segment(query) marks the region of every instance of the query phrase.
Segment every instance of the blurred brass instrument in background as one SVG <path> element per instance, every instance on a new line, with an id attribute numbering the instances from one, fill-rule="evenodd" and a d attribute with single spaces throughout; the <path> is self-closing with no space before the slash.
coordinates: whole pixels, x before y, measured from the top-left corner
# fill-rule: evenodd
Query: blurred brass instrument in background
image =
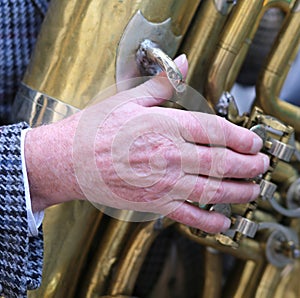
<path id="1" fill-rule="evenodd" d="M 167 254 L 170 266 L 187 276 L 200 269 L 201 275 L 193 277 L 193 295 L 183 285 L 177 296 L 166 294 L 165 288 L 171 287 L 157 279 L 147 297 L 299 297 L 300 289 L 298 278 L 300 271 L 299 229 L 300 205 L 299 154 L 300 111 L 298 107 L 281 100 L 279 95 L 291 65 L 297 53 L 300 37 L 300 3 L 295 0 L 239 0 L 235 1 L 215 0 L 167 0 L 163 1 L 149 0 L 52 0 L 32 60 L 15 103 L 18 119 L 26 120 L 34 126 L 59 120 L 85 107 L 98 92 L 122 80 L 140 75 L 141 66 L 136 59 L 138 50 L 142 50 L 146 59 L 162 68 L 173 67 L 168 57 L 183 52 L 187 54 L 190 67 L 187 83 L 204 95 L 211 107 L 219 114 L 234 123 L 248 128 L 260 135 L 264 142 L 263 151 L 270 156 L 271 165 L 268 171 L 256 180 L 261 185 L 261 196 L 254 202 L 243 205 L 214 205 L 205 207 L 225 214 L 232 220 L 232 227 L 224 234 L 210 235 L 164 218 L 154 221 L 135 223 L 129 222 L 134 212 L 116 211 L 120 220 L 104 215 L 87 202 L 73 202 L 47 209 L 44 223 L 45 239 L 45 259 L 42 288 L 29 293 L 29 297 L 133 297 L 136 293 L 137 284 L 143 277 L 141 271 L 151 252 L 156 241 L 170 228 L 177 237 L 185 239 L 196 249 L 200 262 L 191 261 L 193 268 L 172 267 L 174 263 L 174 253 Z M 272 8 L 282 12 L 282 22 L 277 23 L 278 31 L 256 81 L 256 98 L 249 113 L 241 114 L 233 97 L 230 92 L 239 75 L 251 48 L 252 41 L 266 12 Z M 175 262 L 180 262 L 185 252 L 175 251 Z"/>

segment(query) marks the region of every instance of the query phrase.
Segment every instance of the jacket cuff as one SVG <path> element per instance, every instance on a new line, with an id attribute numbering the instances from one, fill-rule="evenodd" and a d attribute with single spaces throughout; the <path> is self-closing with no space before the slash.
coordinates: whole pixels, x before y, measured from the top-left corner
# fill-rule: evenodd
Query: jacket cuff
<path id="1" fill-rule="evenodd" d="M 23 179 L 25 194 L 25 199 L 27 212 L 27 216 L 29 232 L 29 236 L 38 236 L 39 231 L 38 230 L 38 229 L 42 223 L 44 216 L 44 211 L 41 211 L 33 213 L 32 208 L 30 192 L 29 187 L 29 183 L 27 173 L 26 163 L 25 156 L 25 141 L 26 133 L 31 129 L 29 128 L 21 130 L 21 139 L 20 143 L 21 151 L 22 171 L 23 175 Z"/>
<path id="2" fill-rule="evenodd" d="M 24 185 L 22 169 L 21 150 L 21 131 L 29 126 L 25 123 L 18 124 L 0 127 L 0 288 L 3 295 L 10 297 L 26 297 L 27 290 L 38 288 L 41 282 L 43 254 L 43 241 L 42 228 L 40 227 L 38 237 L 28 237 L 28 225 Z"/>

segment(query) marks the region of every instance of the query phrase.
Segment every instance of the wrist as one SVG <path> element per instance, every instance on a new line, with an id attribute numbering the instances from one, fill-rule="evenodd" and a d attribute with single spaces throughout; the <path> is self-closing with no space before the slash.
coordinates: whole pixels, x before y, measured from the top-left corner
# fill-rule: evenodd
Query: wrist
<path id="1" fill-rule="evenodd" d="M 53 124 L 38 127 L 28 131 L 25 140 L 25 158 L 27 170 L 32 207 L 33 212 L 43 210 L 52 205 L 76 199 L 83 199 L 83 195 L 78 184 L 74 173 L 72 155 L 73 142 L 78 120 L 78 114 L 61 121 Z"/>

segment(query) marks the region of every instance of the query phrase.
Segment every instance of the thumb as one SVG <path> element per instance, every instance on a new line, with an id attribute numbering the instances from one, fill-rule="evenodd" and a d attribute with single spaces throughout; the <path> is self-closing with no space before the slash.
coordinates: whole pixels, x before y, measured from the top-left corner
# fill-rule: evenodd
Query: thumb
<path id="1" fill-rule="evenodd" d="M 142 84 L 130 90 L 130 94 L 135 102 L 143 106 L 153 106 L 158 105 L 171 98 L 174 91 L 174 87 L 171 84 L 166 76 L 166 72 L 163 72 L 158 75 Z M 188 71 L 188 62 L 185 54 L 182 54 L 174 60 L 175 63 L 179 69 L 185 79 Z"/>

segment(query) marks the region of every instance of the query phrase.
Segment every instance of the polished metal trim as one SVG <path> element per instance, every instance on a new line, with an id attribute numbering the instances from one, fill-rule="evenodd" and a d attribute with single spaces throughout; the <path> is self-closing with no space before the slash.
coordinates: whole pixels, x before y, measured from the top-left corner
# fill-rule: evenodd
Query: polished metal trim
<path id="1" fill-rule="evenodd" d="M 217 11 L 223 15 L 228 15 L 230 12 L 233 6 L 235 6 L 237 4 L 237 0 L 214 0 L 215 8 L 216 6 Z"/>
<path id="2" fill-rule="evenodd" d="M 182 36 L 177 36 L 172 32 L 171 25 L 171 17 L 160 23 L 155 23 L 148 21 L 139 9 L 126 26 L 118 46 L 116 61 L 116 81 L 117 83 L 129 80 L 129 79 L 143 76 L 146 74 L 141 74 L 139 67 L 136 60 L 136 53 L 142 42 L 146 39 L 151 40 L 153 43 L 157 44 L 160 49 L 165 52 L 168 56 L 173 57 L 177 51 L 182 40 Z M 135 87 L 128 82 L 127 88 Z"/>
<path id="3" fill-rule="evenodd" d="M 21 121 L 25 121 L 32 127 L 54 122 L 61 120 L 79 111 L 80 110 L 59 100 L 51 97 L 38 91 L 31 88 L 23 83 L 21 84 L 14 102 L 12 114 L 14 115 L 12 120 L 15 122 Z"/>
<path id="4" fill-rule="evenodd" d="M 179 69 L 173 60 L 163 51 L 154 43 L 150 39 L 145 39 L 140 45 L 136 55 L 137 58 L 137 62 L 144 71 L 148 72 L 148 75 L 154 75 L 163 70 L 166 73 L 167 77 L 174 88 L 178 92 L 184 92 L 186 88 L 185 89 L 184 79 Z M 150 69 L 150 72 L 147 70 Z"/>

